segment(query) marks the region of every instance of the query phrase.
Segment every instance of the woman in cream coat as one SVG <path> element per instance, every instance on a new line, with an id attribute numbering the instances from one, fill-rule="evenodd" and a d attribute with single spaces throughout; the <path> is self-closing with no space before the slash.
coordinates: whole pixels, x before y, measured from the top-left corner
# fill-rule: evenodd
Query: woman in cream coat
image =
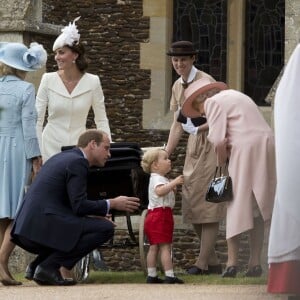
<path id="1" fill-rule="evenodd" d="M 86 129 L 86 123 L 88 114 L 91 106 L 93 109 L 97 128 L 106 132 L 110 135 L 110 130 L 104 104 L 104 98 L 100 83 L 99 77 L 88 73 L 84 73 L 70 94 L 59 72 L 53 72 L 44 74 L 39 87 L 36 100 L 36 107 L 38 115 L 37 131 L 41 147 L 42 157 L 44 162 L 53 155 L 61 151 L 61 146 L 76 145 L 78 138 Z M 48 107 L 48 113 L 47 124 L 43 130 L 43 126 L 46 110 Z"/>
<path id="2" fill-rule="evenodd" d="M 233 200 L 228 203 L 226 221 L 226 235 L 228 247 L 228 256 L 227 267 L 222 276 L 227 277 L 235 277 L 238 269 L 238 261 L 239 239 L 241 233 L 249 232 L 250 255 L 245 276 L 256 277 L 262 275 L 262 270 L 260 262 L 264 236 L 264 227 L 270 221 L 273 207 L 276 183 L 275 158 L 274 136 L 271 129 L 264 119 L 257 106 L 251 98 L 241 92 L 230 89 L 222 82 L 211 83 L 205 79 L 200 79 L 192 84 L 185 92 L 186 100 L 182 108 L 183 114 L 190 117 L 202 115 L 206 116 L 209 128 L 208 140 L 213 143 L 217 156 L 218 165 L 223 165 L 229 159 L 228 172 L 232 179 L 233 191 Z"/>
<path id="3" fill-rule="evenodd" d="M 85 57 L 85 50 L 83 46 L 79 41 L 80 36 L 75 25 L 76 18 L 73 23 L 64 28 L 62 34 L 54 41 L 53 49 L 58 68 L 58 72 L 47 73 L 43 75 L 38 91 L 36 101 L 36 107 L 38 116 L 37 127 L 37 133 L 41 150 L 42 156 L 44 162 L 53 155 L 61 151 L 62 146 L 76 145 L 78 138 L 86 129 L 86 124 L 88 113 L 92 106 L 95 118 L 96 127 L 106 132 L 109 136 L 111 141 L 111 135 L 104 102 L 104 97 L 99 78 L 98 76 L 85 72 L 88 66 Z M 48 112 L 47 125 L 43 128 L 47 108 Z"/>

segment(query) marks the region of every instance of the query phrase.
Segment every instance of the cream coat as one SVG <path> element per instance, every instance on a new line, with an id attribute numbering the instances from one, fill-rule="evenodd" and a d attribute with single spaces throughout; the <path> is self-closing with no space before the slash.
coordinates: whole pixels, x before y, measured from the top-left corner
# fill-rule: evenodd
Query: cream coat
<path id="1" fill-rule="evenodd" d="M 60 77 L 56 71 L 51 73 L 45 73 L 42 78 L 38 91 L 36 101 L 36 107 L 38 116 L 37 127 L 37 133 L 42 154 L 43 162 L 53 155 L 61 151 L 61 146 L 76 145 L 79 137 L 86 129 L 86 124 L 88 113 L 92 106 L 95 117 L 94 119 L 97 128 L 106 132 L 111 136 L 110 130 L 105 108 L 104 97 L 100 81 L 98 76 L 89 73 L 85 73 L 80 80 L 71 94 L 67 90 Z M 48 113 L 47 124 L 43 130 L 43 127 L 47 107 Z"/>
<path id="2" fill-rule="evenodd" d="M 232 178 L 234 198 L 232 202 L 228 203 L 226 223 L 226 237 L 227 239 L 253 228 L 254 211 L 253 207 L 257 205 L 262 216 L 265 221 L 270 219 L 273 207 L 276 183 L 274 136 L 272 131 L 266 122 L 258 109 L 256 104 L 246 95 L 234 90 L 225 90 L 206 100 L 204 107 L 209 127 L 209 133 L 208 138 L 214 145 L 217 155 L 218 163 L 223 164 L 229 156 L 229 173 Z"/>

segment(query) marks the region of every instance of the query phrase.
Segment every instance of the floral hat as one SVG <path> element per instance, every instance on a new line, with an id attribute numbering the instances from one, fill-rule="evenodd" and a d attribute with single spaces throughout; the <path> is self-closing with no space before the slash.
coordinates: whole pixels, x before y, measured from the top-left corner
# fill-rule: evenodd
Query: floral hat
<path id="1" fill-rule="evenodd" d="M 80 35 L 77 29 L 77 27 L 75 23 L 77 21 L 80 19 L 80 15 L 79 17 L 75 18 L 72 24 L 70 21 L 69 25 L 64 27 L 61 31 L 62 33 L 58 36 L 53 45 L 53 51 L 55 51 L 59 48 L 61 48 L 67 45 L 71 47 L 75 44 L 78 44 L 80 39 Z"/>
<path id="2" fill-rule="evenodd" d="M 47 60 L 47 53 L 41 44 L 35 42 L 31 43 L 28 49 L 24 44 L 20 43 L 10 42 L 0 42 L 0 62 L 5 64 L 16 69 L 24 71 L 34 71 L 39 69 L 45 65 Z"/>

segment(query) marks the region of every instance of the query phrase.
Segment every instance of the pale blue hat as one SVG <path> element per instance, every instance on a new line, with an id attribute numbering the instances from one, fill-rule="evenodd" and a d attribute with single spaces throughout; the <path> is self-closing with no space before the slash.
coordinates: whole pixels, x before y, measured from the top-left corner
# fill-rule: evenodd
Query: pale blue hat
<path id="1" fill-rule="evenodd" d="M 43 46 L 37 43 L 31 43 L 28 49 L 24 44 L 20 43 L 10 42 L 0 42 L 0 61 L 9 66 L 19 70 L 28 71 L 34 71 L 39 69 L 45 65 L 47 60 L 47 53 L 43 47 Z"/>

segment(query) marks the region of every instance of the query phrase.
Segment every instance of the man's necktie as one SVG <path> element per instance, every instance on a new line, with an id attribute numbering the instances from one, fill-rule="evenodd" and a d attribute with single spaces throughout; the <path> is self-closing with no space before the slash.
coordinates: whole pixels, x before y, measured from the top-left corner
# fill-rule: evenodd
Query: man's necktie
<path id="1" fill-rule="evenodd" d="M 191 83 L 192 82 L 187 83 L 189 82 L 185 82 L 184 79 L 182 85 L 185 90 Z"/>

